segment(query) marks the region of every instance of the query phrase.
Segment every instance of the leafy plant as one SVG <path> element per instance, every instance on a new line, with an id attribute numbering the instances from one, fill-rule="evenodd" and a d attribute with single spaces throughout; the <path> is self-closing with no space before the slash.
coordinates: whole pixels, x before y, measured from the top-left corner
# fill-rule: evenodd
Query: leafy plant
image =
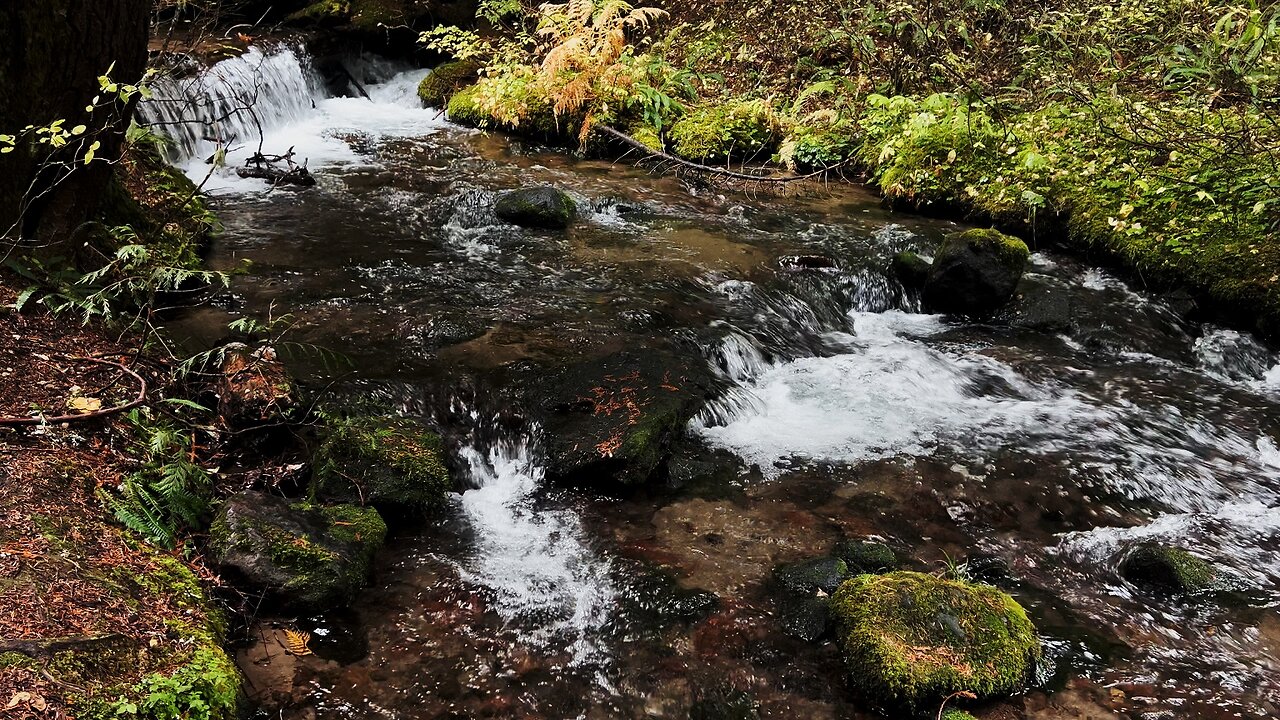
<path id="1" fill-rule="evenodd" d="M 106 502 L 121 523 L 161 547 L 173 547 L 180 530 L 198 526 L 208 510 L 208 497 L 213 483 L 209 473 L 195 462 L 195 440 L 194 431 L 156 416 L 147 408 L 128 411 L 126 418 L 136 436 L 135 451 L 142 464 L 139 469 L 124 477 L 116 492 L 107 495 Z M 191 401 L 175 401 L 180 407 L 192 407 Z"/>

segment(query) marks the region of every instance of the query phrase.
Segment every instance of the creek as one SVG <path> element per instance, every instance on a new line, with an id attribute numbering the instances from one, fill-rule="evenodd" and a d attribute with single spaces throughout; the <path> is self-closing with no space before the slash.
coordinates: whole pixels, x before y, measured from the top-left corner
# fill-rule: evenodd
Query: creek
<path id="1" fill-rule="evenodd" d="M 372 586 L 351 609 L 295 620 L 313 635 L 314 656 L 287 659 L 285 717 L 546 718 L 689 717 L 690 706 L 748 693 L 768 719 L 864 717 L 844 685 L 834 643 L 802 643 L 781 632 L 764 586 L 775 564 L 826 554 L 841 535 L 881 538 L 919 570 L 938 570 L 946 559 L 993 555 L 1010 569 L 1001 585 L 1027 607 L 1048 647 L 1035 690 L 1005 703 L 1027 717 L 1273 717 L 1280 707 L 1280 360 L 1246 334 L 1187 322 L 1172 306 L 1072 257 L 1035 252 L 1027 276 L 1069 308 L 1052 332 L 1020 322 L 967 323 L 927 314 L 888 269 L 893 254 L 908 248 L 928 254 L 956 224 L 888 212 L 870 193 L 842 184 L 786 198 L 698 188 L 621 163 L 579 159 L 523 141 L 453 126 L 414 94 L 426 72 L 366 58 L 347 63 L 370 97 L 336 97 L 301 50 L 281 47 L 221 62 L 197 87 L 166 86 L 143 112 L 151 120 L 222 116 L 233 167 L 255 150 L 259 125 L 268 154 L 292 148 L 319 181 L 314 189 L 275 188 L 203 164 L 213 147 L 198 124 L 168 124 L 169 158 L 212 193 L 225 226 L 208 259 L 215 270 L 253 264 L 225 293 L 170 328 L 197 349 L 219 341 L 235 317 L 291 314 L 290 341 L 340 352 L 353 362 L 343 392 L 376 398 L 441 426 L 466 487 L 445 512 L 389 541 Z M 623 494 L 547 484 L 541 452 L 545 432 L 513 398 L 528 375 L 617 353 L 659 351 L 714 375 L 716 391 L 689 426 L 664 484 Z M 1228 599 L 1182 600 L 1148 594 L 1120 579 L 1115 566 L 1125 550 L 1144 538 L 1173 542 L 1213 561 L 1245 590 Z M 560 186 L 577 198 L 581 216 L 568 232 L 529 231 L 497 221 L 491 208 L 499 191 L 537 184 Z M 303 376 L 328 377 L 326 364 L 304 355 L 293 366 Z M 254 116 L 233 109 L 247 94 L 255 96 Z"/>

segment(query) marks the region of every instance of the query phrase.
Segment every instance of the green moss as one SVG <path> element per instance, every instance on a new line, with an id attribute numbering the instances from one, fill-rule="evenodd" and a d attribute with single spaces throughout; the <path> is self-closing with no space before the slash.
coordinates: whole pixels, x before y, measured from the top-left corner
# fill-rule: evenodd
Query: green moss
<path id="1" fill-rule="evenodd" d="M 462 88 L 474 82 L 480 68 L 479 64 L 471 60 L 463 60 L 443 64 L 436 67 L 420 82 L 418 94 L 425 107 L 445 107 L 452 96 Z"/>
<path id="2" fill-rule="evenodd" d="M 899 567 L 899 563 L 892 549 L 882 543 L 860 540 L 845 539 L 837 543 L 833 554 L 845 562 L 850 573 L 854 575 L 865 574 L 877 574 L 894 570 Z"/>
<path id="3" fill-rule="evenodd" d="M 707 162 L 723 161 L 729 158 L 746 158 L 757 157 L 775 144 L 778 137 L 778 123 L 771 107 L 763 101 L 733 100 L 701 107 L 693 110 L 674 124 L 668 133 L 674 153 L 689 159 Z"/>
<path id="4" fill-rule="evenodd" d="M 981 253 L 990 252 L 998 257 L 1002 263 L 1009 266 L 1022 267 L 1030 256 L 1030 251 L 1023 241 L 1015 237 L 1005 234 L 993 229 L 982 229 L 978 228 L 965 231 L 951 237 L 952 240 L 965 243 Z"/>
<path id="5" fill-rule="evenodd" d="M 38 665 L 33 659 L 21 653 L 15 652 L 0 653 L 0 669 L 11 668 L 21 668 L 31 670 L 37 669 Z"/>
<path id="6" fill-rule="evenodd" d="M 970 691 L 982 698 L 1012 693 L 1023 685 L 1039 652 L 1039 640 L 1024 610 L 1011 597 L 995 588 L 942 579 L 921 573 L 900 571 L 882 575 L 860 575 L 844 583 L 833 596 L 832 609 L 839 626 L 838 639 L 844 652 L 852 684 L 870 700 L 886 708 L 920 709 L 935 705 L 953 692 Z"/>
<path id="7" fill-rule="evenodd" d="M 1121 565 L 1121 573 L 1130 580 L 1180 592 L 1197 592 L 1210 589 L 1214 586 L 1218 573 L 1212 564 L 1180 548 L 1152 543 L 1143 543 L 1128 553 Z"/>
<path id="8" fill-rule="evenodd" d="M 949 708 L 942 713 L 941 720 L 978 720 L 974 716 L 967 712 L 957 709 Z"/>
<path id="9" fill-rule="evenodd" d="M 630 129 L 628 134 L 634 139 L 649 149 L 660 153 L 665 151 L 665 145 L 659 132 L 650 126 L 644 125 L 640 125 Z"/>
<path id="10" fill-rule="evenodd" d="M 491 121 L 491 117 L 480 108 L 476 103 L 478 87 L 473 85 L 455 92 L 447 104 L 447 116 L 450 121 L 464 126 L 479 128 L 484 127 Z"/>
<path id="11" fill-rule="evenodd" d="M 331 426 L 316 456 L 313 496 L 351 502 L 367 502 L 377 505 L 389 505 L 401 510 L 422 511 L 441 505 L 454 484 L 445 465 L 441 437 L 415 422 L 396 418 L 358 417 L 337 422 Z"/>

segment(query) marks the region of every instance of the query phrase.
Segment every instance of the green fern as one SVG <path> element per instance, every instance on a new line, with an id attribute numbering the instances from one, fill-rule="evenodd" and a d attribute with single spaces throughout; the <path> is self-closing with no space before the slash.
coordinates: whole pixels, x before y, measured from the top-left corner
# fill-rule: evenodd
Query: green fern
<path id="1" fill-rule="evenodd" d="M 128 528 L 160 546 L 172 548 L 181 530 L 199 525 L 209 508 L 208 499 L 213 484 L 209 473 L 191 460 L 193 438 L 167 421 L 157 421 L 145 410 L 133 410 L 126 416 L 138 436 L 137 448 L 144 464 L 138 471 L 125 477 L 116 494 L 107 496 L 106 502 L 118 520 Z"/>

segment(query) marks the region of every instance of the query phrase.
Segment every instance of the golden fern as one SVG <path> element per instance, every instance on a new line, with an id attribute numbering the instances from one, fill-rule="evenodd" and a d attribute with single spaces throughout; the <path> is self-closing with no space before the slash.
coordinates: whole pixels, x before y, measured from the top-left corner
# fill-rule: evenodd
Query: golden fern
<path id="1" fill-rule="evenodd" d="M 285 641 L 284 645 L 287 652 L 292 655 L 300 657 L 313 654 L 308 645 L 312 635 L 308 632 L 291 629 L 284 630 L 285 637 Z"/>

